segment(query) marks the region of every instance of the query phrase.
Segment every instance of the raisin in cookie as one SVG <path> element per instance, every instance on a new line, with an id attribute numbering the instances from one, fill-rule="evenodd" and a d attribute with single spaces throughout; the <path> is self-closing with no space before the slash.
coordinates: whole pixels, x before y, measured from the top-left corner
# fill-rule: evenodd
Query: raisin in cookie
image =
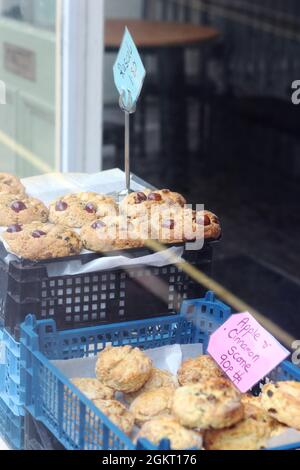
<path id="1" fill-rule="evenodd" d="M 36 222 L 27 225 L 15 224 L 8 227 L 6 232 L 3 233 L 3 237 L 12 252 L 22 258 L 34 261 L 38 260 L 63 257 L 79 254 L 82 248 L 82 244 L 79 236 L 72 230 L 62 226 L 54 225 L 49 223 L 43 224 Z"/>
<path id="2" fill-rule="evenodd" d="M 105 252 L 117 250 L 134 248 L 143 246 L 144 242 L 141 236 L 139 228 L 139 222 L 136 220 L 130 220 L 124 216 L 108 216 L 101 219 L 95 220 L 84 225 L 81 230 L 80 235 L 84 245 L 89 250 L 97 252 Z"/>
<path id="3" fill-rule="evenodd" d="M 256 405 L 258 402 L 254 399 L 248 399 L 244 401 L 244 419 L 229 428 L 218 430 L 210 430 L 205 432 L 204 437 L 204 445 L 206 450 L 258 450 L 262 448 L 265 448 L 268 440 L 273 434 L 273 421 L 263 409 Z"/>
<path id="4" fill-rule="evenodd" d="M 114 390 L 101 383 L 98 379 L 94 378 L 75 378 L 70 381 L 79 389 L 79 390 L 91 400 L 102 399 L 106 400 L 109 399 L 113 399 L 115 394 Z"/>
<path id="5" fill-rule="evenodd" d="M 173 376 L 170 372 L 156 368 L 153 368 L 150 376 L 148 381 L 144 385 L 141 389 L 136 392 L 132 393 L 124 394 L 124 398 L 127 403 L 131 403 L 142 393 L 153 390 L 163 387 L 167 387 L 175 390 L 178 386 L 178 382 L 175 376 Z"/>
<path id="6" fill-rule="evenodd" d="M 19 178 L 15 176 L 8 173 L 0 173 L 0 193 L 5 193 L 16 194 L 25 195 L 25 189 Z"/>
<path id="7" fill-rule="evenodd" d="M 281 381 L 274 384 L 270 383 L 264 385 L 261 394 L 261 405 L 268 413 L 272 417 L 282 423 L 290 427 L 300 430 L 300 382 L 292 381 Z"/>
<path id="8" fill-rule="evenodd" d="M 174 388 L 162 387 L 153 390 L 149 390 L 139 395 L 132 403 L 130 407 L 130 410 L 134 417 L 135 421 L 138 426 L 142 426 L 145 422 L 159 416 L 170 415 L 171 413 L 172 404 L 174 393 Z"/>
<path id="9" fill-rule="evenodd" d="M 14 224 L 28 224 L 35 221 L 42 222 L 46 222 L 48 219 L 48 210 L 44 204 L 39 200 L 35 198 L 25 196 L 8 194 L 0 194 L 0 226 L 8 226 Z"/>
<path id="10" fill-rule="evenodd" d="M 155 445 L 159 445 L 162 439 L 168 439 L 170 442 L 172 450 L 196 449 L 201 451 L 202 447 L 202 437 L 200 433 L 189 430 L 180 425 L 174 417 L 168 416 L 161 417 L 155 418 L 144 424 L 138 433 L 137 440 L 142 438 L 146 439 Z"/>
<path id="11" fill-rule="evenodd" d="M 222 371 L 211 357 L 207 355 L 202 355 L 195 358 L 190 358 L 183 362 L 177 374 L 178 380 L 181 386 L 189 384 L 198 383 L 213 377 L 217 378 L 224 377 L 224 373 Z"/>
<path id="12" fill-rule="evenodd" d="M 146 356 L 144 352 L 137 348 L 133 348 L 132 346 L 127 345 L 120 347 L 108 347 L 99 354 L 96 366 L 96 376 L 101 382 L 115 390 L 128 393 L 138 391 L 146 382 L 150 376 L 152 368 L 152 361 Z"/>
<path id="13" fill-rule="evenodd" d="M 148 212 L 154 207 L 160 206 L 161 207 L 166 207 L 172 206 L 183 207 L 186 203 L 186 201 L 182 195 L 178 193 L 171 191 L 167 189 L 157 190 L 152 190 L 146 189 L 139 192 L 135 192 L 131 193 L 124 198 L 120 205 L 120 210 L 128 216 L 133 217 L 146 214 L 144 212 Z"/>
<path id="14" fill-rule="evenodd" d="M 177 389 L 174 394 L 173 407 L 173 413 L 181 424 L 186 427 L 199 430 L 214 429 L 218 429 L 230 426 L 240 421 L 244 415 L 244 408 L 241 402 L 241 395 L 228 380 L 221 378 L 211 378 L 203 382 L 184 386 Z"/>
<path id="15" fill-rule="evenodd" d="M 134 419 L 133 415 L 129 412 L 123 404 L 115 400 L 104 400 L 98 399 L 93 401 L 94 405 L 101 410 L 103 414 L 104 414 L 116 425 L 126 434 L 129 435 L 133 429 L 134 423 Z"/>
<path id="16" fill-rule="evenodd" d="M 112 197 L 92 192 L 83 192 L 76 194 L 70 194 L 56 200 L 50 204 L 49 220 L 53 223 L 57 223 L 71 227 L 75 227 L 80 228 L 85 224 L 94 220 L 98 217 L 101 218 L 110 215 L 114 215 L 118 213 L 118 208 L 113 198 Z"/>

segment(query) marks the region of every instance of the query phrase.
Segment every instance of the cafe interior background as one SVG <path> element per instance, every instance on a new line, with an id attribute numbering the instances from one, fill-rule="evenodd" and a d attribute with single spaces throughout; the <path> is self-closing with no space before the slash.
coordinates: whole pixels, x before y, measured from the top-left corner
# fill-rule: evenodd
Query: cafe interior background
<path id="1" fill-rule="evenodd" d="M 300 335 L 299 309 L 300 305 L 300 226 L 299 193 L 300 163 L 299 156 L 300 106 L 292 102 L 292 83 L 300 78 L 300 4 L 297 0 L 9 0 L 0 0 L 0 79 L 6 90 L 6 104 L 0 104 L 0 171 L 11 172 L 23 177 L 54 171 L 94 172 L 123 166 L 124 148 L 124 116 L 118 105 L 118 95 L 113 83 L 112 68 L 117 52 L 106 45 L 105 26 L 109 28 L 109 18 L 162 22 L 152 28 L 152 35 L 156 36 L 156 47 L 140 49 L 147 71 L 143 92 L 132 120 L 131 147 L 132 171 L 153 185 L 180 191 L 193 203 L 201 203 L 220 216 L 223 228 L 223 237 L 216 247 L 213 274 L 214 281 L 273 322 L 279 330 L 295 336 Z M 175 48 L 164 47 L 158 42 L 166 27 L 166 22 L 190 23 L 211 28 L 215 32 L 210 41 L 188 44 L 183 31 Z"/>

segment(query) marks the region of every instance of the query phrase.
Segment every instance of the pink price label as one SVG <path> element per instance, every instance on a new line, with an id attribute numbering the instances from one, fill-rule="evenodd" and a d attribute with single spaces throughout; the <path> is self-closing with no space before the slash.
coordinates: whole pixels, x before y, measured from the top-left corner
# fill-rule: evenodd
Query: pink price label
<path id="1" fill-rule="evenodd" d="M 289 356 L 289 351 L 282 346 L 276 339 L 261 326 L 249 312 L 232 315 L 217 331 L 215 331 L 211 336 L 208 348 L 208 352 L 239 390 L 244 393 L 249 390 L 263 378 L 281 362 Z"/>

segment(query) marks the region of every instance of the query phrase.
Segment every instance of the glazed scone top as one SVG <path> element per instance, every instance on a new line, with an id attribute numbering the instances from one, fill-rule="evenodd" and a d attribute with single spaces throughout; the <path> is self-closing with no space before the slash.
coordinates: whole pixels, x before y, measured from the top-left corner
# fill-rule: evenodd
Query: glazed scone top
<path id="1" fill-rule="evenodd" d="M 179 206 L 183 207 L 186 202 L 185 198 L 179 193 L 173 192 L 167 189 L 157 190 L 144 189 L 143 191 L 135 192 L 131 193 L 124 198 L 120 205 L 120 210 L 124 213 L 129 216 L 135 216 L 142 215 L 152 209 L 152 207 L 159 206 L 163 206 L 167 207 L 172 206 Z"/>
<path id="2" fill-rule="evenodd" d="M 113 399 L 115 394 L 114 390 L 101 383 L 98 379 L 94 378 L 75 378 L 70 381 L 79 389 L 79 390 L 91 400 L 102 399 L 102 400 Z"/>
<path id="3" fill-rule="evenodd" d="M 144 352 L 137 348 L 133 348 L 132 346 L 126 345 L 127 346 L 113 347 L 108 347 L 99 353 L 98 359 L 96 365 L 96 377 L 103 383 L 117 391 L 129 393 L 139 390 L 149 378 L 152 370 L 152 361 L 148 358 Z"/>
<path id="4" fill-rule="evenodd" d="M 5 193 L 16 194 L 25 195 L 25 189 L 19 178 L 11 174 L 2 172 L 1 174 L 0 172 L 0 193 Z"/>
<path id="5" fill-rule="evenodd" d="M 137 439 L 144 438 L 148 440 L 153 444 L 158 445 L 162 439 L 169 439 L 173 450 L 195 449 L 202 450 L 202 437 L 200 433 L 189 430 L 179 424 L 175 418 L 171 416 L 163 416 L 161 417 L 155 418 L 145 423 L 140 430 L 137 436 Z"/>
<path id="6" fill-rule="evenodd" d="M 20 224 L 14 224 L 8 227 L 2 235 L 13 253 L 22 258 L 34 261 L 38 260 L 65 257 L 79 254 L 82 248 L 82 243 L 79 236 L 71 229 L 61 226 L 48 223 L 42 224 L 38 222 L 24 225 Z"/>
<path id="7" fill-rule="evenodd" d="M 48 208 L 39 200 L 32 197 L 21 195 L 6 194 L 2 193 L 0 196 L 0 226 L 8 226 L 12 224 L 28 224 L 35 221 L 41 222 L 43 223 L 48 221 Z"/>
<path id="8" fill-rule="evenodd" d="M 216 363 L 210 356 L 206 355 L 201 355 L 195 358 L 191 358 L 184 361 L 178 371 L 177 375 L 179 383 L 182 385 L 197 383 L 213 377 L 217 378 L 224 377 L 224 373 L 222 371 Z"/>
<path id="9" fill-rule="evenodd" d="M 228 379 L 221 378 L 211 378 L 199 383 L 183 386 L 175 390 L 172 412 L 181 424 L 189 428 L 200 430 L 212 428 L 218 429 L 230 426 L 241 420 L 244 415 L 244 408 L 241 402 L 241 395 Z"/>
<path id="10" fill-rule="evenodd" d="M 116 215 L 118 212 L 118 208 L 115 201 L 112 197 L 92 192 L 81 192 L 83 193 L 69 194 L 62 197 L 58 198 L 50 204 L 49 220 L 54 223 L 61 223 L 71 227 L 75 227 L 80 228 L 85 224 L 99 218 L 109 215 Z"/>

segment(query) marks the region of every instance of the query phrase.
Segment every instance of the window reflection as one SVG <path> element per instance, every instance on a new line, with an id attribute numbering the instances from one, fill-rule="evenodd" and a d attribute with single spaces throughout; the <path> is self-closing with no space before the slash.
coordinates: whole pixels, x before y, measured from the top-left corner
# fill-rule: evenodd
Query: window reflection
<path id="1" fill-rule="evenodd" d="M 55 26 L 55 0 L 0 0 L 0 12 L 2 16 L 27 23 L 37 27 L 49 30 L 54 30 Z"/>

